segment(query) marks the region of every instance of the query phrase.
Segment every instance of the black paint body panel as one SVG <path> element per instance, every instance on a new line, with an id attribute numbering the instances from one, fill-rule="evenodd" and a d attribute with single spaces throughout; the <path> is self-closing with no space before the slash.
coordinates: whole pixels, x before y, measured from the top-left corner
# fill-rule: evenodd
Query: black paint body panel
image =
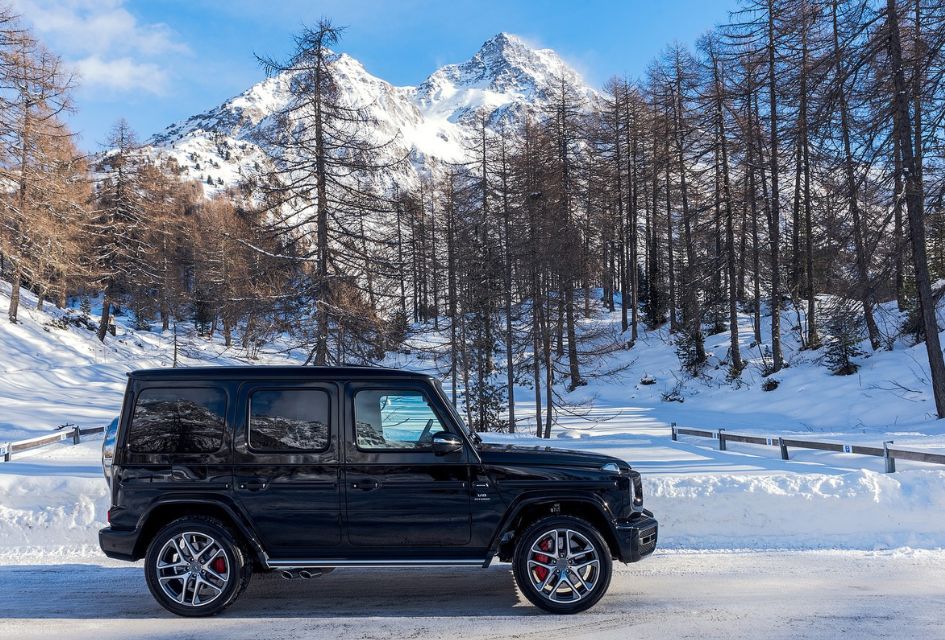
<path id="1" fill-rule="evenodd" d="M 639 474 L 619 459 L 604 455 L 559 449 L 475 443 L 461 426 L 460 419 L 436 381 L 427 375 L 396 370 L 355 367 L 222 367 L 140 371 L 130 374 L 113 464 L 111 526 L 100 533 L 100 545 L 108 556 L 133 561 L 145 553 L 152 515 L 182 505 L 223 514 L 251 545 L 261 566 L 271 561 L 342 562 L 431 560 L 481 561 L 486 565 L 529 509 L 552 513 L 562 505 L 578 505 L 593 516 L 620 561 L 636 561 L 652 551 L 656 542 L 656 522 L 643 508 Z M 221 450 L 207 454 L 142 454 L 129 451 L 125 438 L 137 396 L 144 388 L 209 386 L 222 389 L 227 395 L 226 424 Z M 353 398 L 357 390 L 369 388 L 421 391 L 446 430 L 462 438 L 464 449 L 441 457 L 429 451 L 362 450 L 354 443 Z M 247 399 L 255 389 L 316 388 L 330 395 L 329 444 L 321 451 L 259 452 L 249 447 Z"/>

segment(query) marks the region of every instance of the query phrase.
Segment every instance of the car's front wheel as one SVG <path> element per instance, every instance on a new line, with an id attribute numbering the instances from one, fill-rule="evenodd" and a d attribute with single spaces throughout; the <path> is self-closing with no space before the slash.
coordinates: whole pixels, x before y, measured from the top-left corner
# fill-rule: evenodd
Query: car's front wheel
<path id="1" fill-rule="evenodd" d="M 587 610 L 599 601 L 609 586 L 612 570 L 612 561 L 609 548 L 598 531 L 586 521 L 572 516 L 553 516 L 541 520 L 528 527 L 518 539 L 513 560 L 513 572 L 519 588 L 529 601 L 547 611 L 559 614 L 572 614 Z"/>
<path id="2" fill-rule="evenodd" d="M 246 587 L 252 572 L 252 563 L 246 556 L 233 533 L 221 522 L 213 518 L 193 516 L 179 519 L 162 528 L 151 541 L 145 560 L 145 574 L 149 589 L 157 601 L 170 612 L 183 616 L 210 616 L 218 613 L 231 604 Z"/>

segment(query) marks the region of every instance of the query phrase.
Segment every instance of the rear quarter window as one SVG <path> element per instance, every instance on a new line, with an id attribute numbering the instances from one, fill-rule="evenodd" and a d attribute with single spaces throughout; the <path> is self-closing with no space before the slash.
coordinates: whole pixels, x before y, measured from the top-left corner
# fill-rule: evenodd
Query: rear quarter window
<path id="1" fill-rule="evenodd" d="M 127 440 L 130 451 L 138 453 L 208 453 L 218 451 L 222 445 L 226 406 L 226 393 L 220 388 L 149 388 L 140 392 L 137 398 Z"/>
<path id="2" fill-rule="evenodd" d="M 253 392 L 250 398 L 250 417 L 249 446 L 256 451 L 326 451 L 329 444 L 329 414 L 330 396 L 325 391 L 313 389 L 268 389 Z"/>

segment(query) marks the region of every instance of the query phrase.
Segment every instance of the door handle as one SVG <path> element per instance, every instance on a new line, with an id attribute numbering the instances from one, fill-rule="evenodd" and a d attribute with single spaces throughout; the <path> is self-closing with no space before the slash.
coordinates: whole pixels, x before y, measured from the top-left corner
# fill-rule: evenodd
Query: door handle
<path id="1" fill-rule="evenodd" d="M 375 490 L 379 488 L 380 484 L 377 480 L 371 479 L 366 479 L 352 482 L 350 486 L 354 489 L 359 489 L 363 491 L 368 491 Z"/>
<path id="2" fill-rule="evenodd" d="M 260 480 L 253 480 L 239 483 L 239 487 L 241 490 L 254 491 L 259 491 L 264 490 L 267 486 L 267 482 Z"/>

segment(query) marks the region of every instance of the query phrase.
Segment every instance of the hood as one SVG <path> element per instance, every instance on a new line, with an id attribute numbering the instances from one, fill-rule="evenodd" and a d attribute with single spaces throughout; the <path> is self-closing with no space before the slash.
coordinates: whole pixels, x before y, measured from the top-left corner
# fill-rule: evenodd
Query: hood
<path id="1" fill-rule="evenodd" d="M 544 446 L 524 446 L 499 443 L 487 443 L 483 442 L 477 448 L 483 462 L 489 464 L 508 464 L 572 466 L 599 468 L 605 464 L 612 463 L 621 468 L 630 468 L 626 462 L 618 458 L 608 455 Z"/>

